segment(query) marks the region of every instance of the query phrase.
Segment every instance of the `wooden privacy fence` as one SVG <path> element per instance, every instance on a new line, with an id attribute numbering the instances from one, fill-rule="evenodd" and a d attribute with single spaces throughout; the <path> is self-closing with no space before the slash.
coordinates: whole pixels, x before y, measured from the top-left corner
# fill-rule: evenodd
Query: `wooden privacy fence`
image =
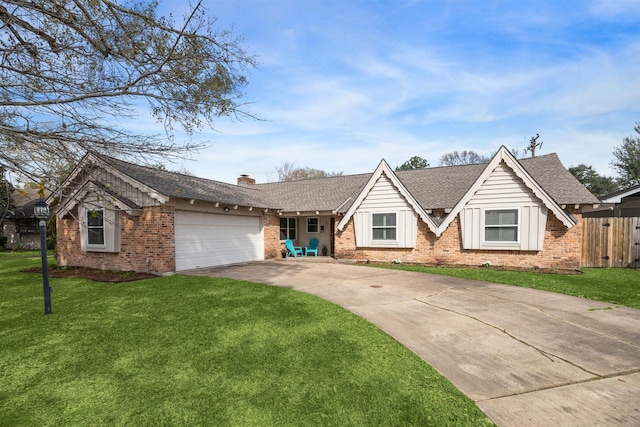
<path id="1" fill-rule="evenodd" d="M 582 248 L 581 267 L 617 267 L 640 268 L 640 217 L 611 217 L 609 218 L 583 218 Z"/>

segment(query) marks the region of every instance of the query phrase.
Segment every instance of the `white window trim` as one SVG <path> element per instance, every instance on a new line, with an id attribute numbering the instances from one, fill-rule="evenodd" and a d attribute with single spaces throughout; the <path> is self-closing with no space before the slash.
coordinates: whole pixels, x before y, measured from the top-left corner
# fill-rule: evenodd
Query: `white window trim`
<path id="1" fill-rule="evenodd" d="M 297 232 L 298 226 L 298 218 L 296 217 L 282 217 L 279 219 L 287 219 L 287 234 L 286 239 L 280 239 L 280 242 L 284 242 L 287 240 L 297 240 L 298 230 Z M 293 228 L 289 228 L 289 220 L 292 219 L 295 221 L 294 231 L 295 229 L 296 238 L 292 239 L 291 239 L 289 235 L 289 231 Z M 282 229 L 283 228 L 279 227 L 279 236 Z"/>
<path id="2" fill-rule="evenodd" d="M 369 230 L 370 242 L 372 246 L 384 246 L 392 244 L 396 247 L 399 241 L 398 238 L 400 229 L 399 224 L 399 216 L 398 211 L 382 211 L 378 212 L 371 212 L 369 218 Z M 392 213 L 395 217 L 395 226 L 375 227 L 373 224 L 373 215 L 388 215 Z M 395 228 L 395 239 L 374 239 L 373 232 L 374 228 Z"/>
<path id="3" fill-rule="evenodd" d="M 481 242 L 482 248 L 493 249 L 501 248 L 510 249 L 519 249 L 521 244 L 522 221 L 521 214 L 521 207 L 517 207 L 487 207 L 482 209 L 481 218 Z M 517 211 L 517 225 L 516 241 L 489 241 L 485 240 L 486 232 L 486 211 Z M 513 225 L 508 225 L 508 227 L 513 227 Z M 489 227 L 496 227 L 493 225 Z"/>
<path id="4" fill-rule="evenodd" d="M 107 247 L 107 242 L 108 238 L 107 233 L 107 228 L 106 224 L 107 220 L 107 214 L 104 208 L 99 208 L 95 209 L 86 209 L 84 218 L 87 222 L 85 231 L 87 239 L 87 250 L 106 251 Z M 102 229 L 104 243 L 100 244 L 94 244 L 90 243 L 90 232 L 88 231 L 92 229 L 98 228 Z M 88 217 L 91 213 L 92 216 L 94 212 L 100 212 L 102 216 L 102 223 L 101 227 L 95 226 L 90 226 Z"/>
<path id="5" fill-rule="evenodd" d="M 307 217 L 306 220 L 306 228 L 307 234 L 319 234 L 320 232 L 320 221 L 319 217 Z M 314 231 L 309 231 L 309 220 L 312 219 L 316 219 L 317 223 L 316 224 L 317 229 L 314 233 Z"/>
<path id="6" fill-rule="evenodd" d="M 120 252 L 120 233 L 119 212 L 102 207 L 95 207 L 81 206 L 78 211 L 79 217 L 81 250 L 87 252 L 106 252 L 113 253 Z M 97 210 L 103 211 L 103 219 L 104 244 L 89 244 L 87 216 L 88 213 Z"/>

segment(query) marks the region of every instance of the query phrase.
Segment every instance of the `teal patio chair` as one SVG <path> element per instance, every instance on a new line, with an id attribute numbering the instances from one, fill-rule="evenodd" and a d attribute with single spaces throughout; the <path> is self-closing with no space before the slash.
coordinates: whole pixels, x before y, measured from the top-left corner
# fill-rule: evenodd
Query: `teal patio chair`
<path id="1" fill-rule="evenodd" d="M 318 254 L 318 246 L 319 242 L 317 238 L 312 238 L 309 243 L 309 246 L 305 248 L 305 254 L 307 257 L 310 253 L 314 253 L 317 258 Z"/>
<path id="2" fill-rule="evenodd" d="M 298 254 L 303 255 L 303 251 L 301 246 L 294 246 L 292 241 L 288 239 L 285 242 L 286 247 L 288 251 L 288 256 L 298 257 L 297 256 Z"/>

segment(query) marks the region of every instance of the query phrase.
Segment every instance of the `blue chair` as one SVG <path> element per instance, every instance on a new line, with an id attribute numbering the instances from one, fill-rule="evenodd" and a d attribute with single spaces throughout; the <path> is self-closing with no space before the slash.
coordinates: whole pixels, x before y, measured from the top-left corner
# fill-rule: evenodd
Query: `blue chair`
<path id="1" fill-rule="evenodd" d="M 318 254 L 318 246 L 319 242 L 317 238 L 312 238 L 309 243 L 309 246 L 305 248 L 305 254 L 307 257 L 310 253 L 314 253 L 317 258 Z"/>
<path id="2" fill-rule="evenodd" d="M 294 246 L 292 241 L 288 239 L 285 242 L 286 247 L 288 251 L 288 256 L 289 256 L 297 257 L 298 254 L 303 255 L 303 252 L 302 247 L 298 246 Z"/>

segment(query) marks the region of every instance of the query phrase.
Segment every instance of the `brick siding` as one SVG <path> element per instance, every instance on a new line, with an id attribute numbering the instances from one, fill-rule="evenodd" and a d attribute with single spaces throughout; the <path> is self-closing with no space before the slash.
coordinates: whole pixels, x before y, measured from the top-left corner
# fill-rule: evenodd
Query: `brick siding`
<path id="1" fill-rule="evenodd" d="M 438 239 L 429 229 L 424 222 L 419 221 L 418 234 L 415 248 L 401 249 L 356 248 L 353 218 L 347 225 L 343 231 L 335 230 L 335 256 L 339 259 L 349 259 L 357 261 L 386 262 L 398 259 L 406 263 L 413 263 L 459 265 L 470 265 L 477 266 L 488 260 L 494 266 L 504 266 L 530 268 L 574 269 L 580 268 L 582 217 L 581 212 L 569 209 L 579 222 L 569 230 L 550 212 L 547 219 L 543 251 L 463 250 L 458 216 Z"/>
<path id="2" fill-rule="evenodd" d="M 437 238 L 422 221 L 418 221 L 418 232 L 415 248 L 401 249 L 356 248 L 353 220 L 349 222 L 343 231 L 335 230 L 335 258 L 359 261 L 388 262 L 398 258 L 406 263 L 465 265 L 479 265 L 488 260 L 495 266 L 577 269 L 580 265 L 582 219 L 580 211 L 572 211 L 573 215 L 579 219 L 578 224 L 568 230 L 550 211 L 546 225 L 544 251 L 506 251 L 462 250 L 458 217 L 453 221 L 443 235 Z M 138 218 L 122 212 L 120 217 L 121 249 L 119 253 L 86 252 L 81 250 L 79 225 L 76 212 L 57 221 L 57 261 L 60 266 L 74 266 L 165 274 L 175 272 L 174 208 L 169 206 L 147 207 Z M 280 223 L 278 214 L 268 214 L 264 215 L 264 243 L 265 259 L 281 257 L 281 251 L 284 246 L 280 241 Z"/>
<path id="3" fill-rule="evenodd" d="M 127 271 L 148 272 L 155 274 L 167 274 L 175 271 L 174 208 L 170 206 L 146 207 L 140 216 L 130 216 L 122 211 L 120 217 L 121 248 L 119 253 L 87 252 L 81 249 L 79 224 L 77 218 L 77 211 L 64 218 L 57 218 L 57 261 L 59 266 L 76 266 Z"/>
<path id="4" fill-rule="evenodd" d="M 264 252 L 265 259 L 276 258 L 281 257 L 281 251 L 285 246 L 280 240 L 280 217 L 276 214 L 271 214 L 267 213 L 264 217 Z"/>

